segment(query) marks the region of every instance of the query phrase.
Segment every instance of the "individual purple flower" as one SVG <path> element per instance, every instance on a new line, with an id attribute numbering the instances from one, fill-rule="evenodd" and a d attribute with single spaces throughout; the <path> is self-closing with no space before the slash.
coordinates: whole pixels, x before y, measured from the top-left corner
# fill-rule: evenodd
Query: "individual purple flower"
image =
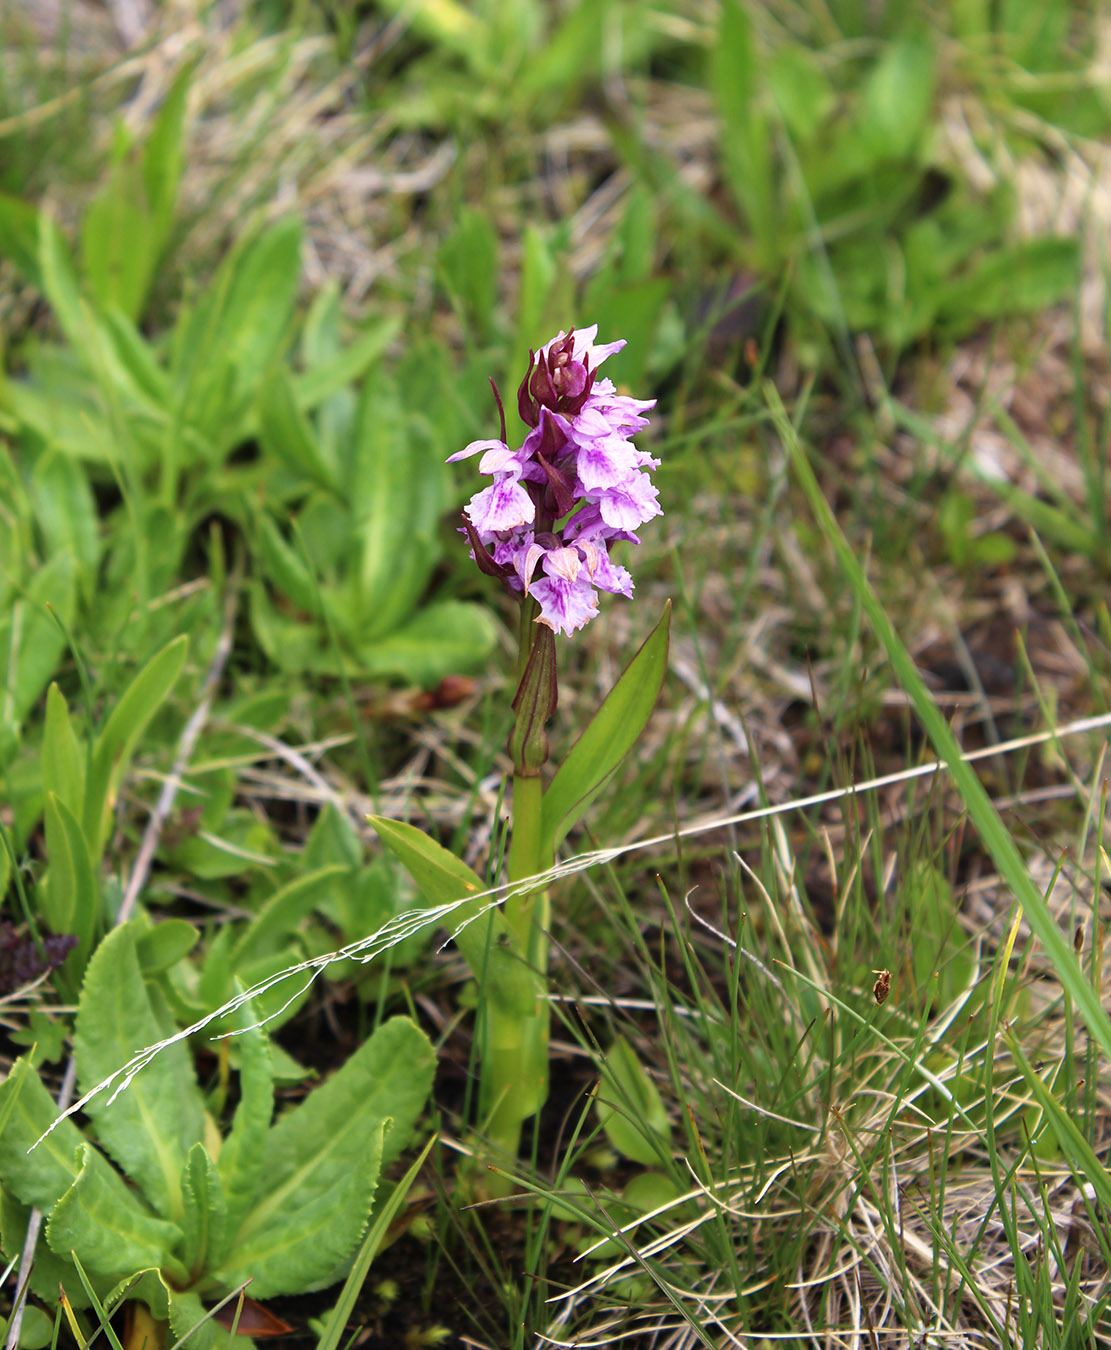
<path id="1" fill-rule="evenodd" d="M 655 406 L 655 400 L 639 400 L 618 393 L 611 380 L 597 378 L 598 367 L 626 343 L 595 344 L 597 325 L 557 336 L 529 357 L 529 369 L 518 390 L 518 410 L 528 429 L 520 448 L 510 450 L 501 399 L 494 387 L 501 421 L 501 439 L 476 440 L 449 458 L 449 463 L 480 454 L 479 471 L 493 476 L 493 484 L 474 496 L 466 508 L 464 528 L 480 570 L 500 577 L 511 592 L 538 602 L 538 621 L 558 633 L 571 633 L 584 626 L 598 610 L 598 590 L 630 596 L 634 586 L 628 570 L 610 561 L 609 546 L 618 539 L 638 543 L 637 528 L 662 512 L 649 473 L 660 463 L 630 439 L 649 424 L 645 414 Z"/>

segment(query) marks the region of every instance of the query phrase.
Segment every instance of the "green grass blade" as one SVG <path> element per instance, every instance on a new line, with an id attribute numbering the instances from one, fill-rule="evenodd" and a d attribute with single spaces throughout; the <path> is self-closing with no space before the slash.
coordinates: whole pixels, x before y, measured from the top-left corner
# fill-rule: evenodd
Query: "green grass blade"
<path id="1" fill-rule="evenodd" d="M 897 677 L 908 696 L 940 759 L 946 763 L 972 822 L 1004 881 L 1021 905 L 1032 930 L 1045 949 L 1062 984 L 1081 1011 L 1089 1030 L 1106 1054 L 1111 1054 L 1111 1022 L 1026 868 L 1023 858 L 971 766 L 963 759 L 959 745 L 931 697 L 911 657 L 882 606 L 825 499 L 778 394 L 771 382 L 765 382 L 763 389 L 773 420 L 815 517 L 834 552 L 838 564 L 883 645 Z"/>

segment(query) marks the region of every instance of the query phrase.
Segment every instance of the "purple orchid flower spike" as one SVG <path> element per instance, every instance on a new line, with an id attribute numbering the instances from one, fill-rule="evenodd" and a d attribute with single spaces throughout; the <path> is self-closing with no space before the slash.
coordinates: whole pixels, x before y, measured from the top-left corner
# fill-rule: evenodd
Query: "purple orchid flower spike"
<path id="1" fill-rule="evenodd" d="M 476 440 L 449 458 L 449 463 L 482 453 L 479 471 L 492 476 L 492 484 L 474 496 L 466 509 L 465 530 L 476 562 L 485 573 L 500 576 L 508 589 L 523 601 L 531 597 L 539 607 L 537 621 L 558 634 L 580 630 L 598 611 L 598 591 L 631 596 L 634 584 L 628 570 L 610 561 L 609 545 L 618 539 L 639 543 L 635 529 L 662 512 L 648 473 L 660 462 L 633 444 L 631 437 L 649 424 L 645 414 L 656 404 L 617 393 L 612 381 L 597 376 L 599 365 L 626 345 L 623 340 L 596 345 L 597 324 L 584 329 L 561 333 L 530 356 L 529 369 L 518 389 L 518 411 L 529 430 L 518 450 L 509 449 L 501 400 L 495 387 L 501 422 L 501 440 Z"/>

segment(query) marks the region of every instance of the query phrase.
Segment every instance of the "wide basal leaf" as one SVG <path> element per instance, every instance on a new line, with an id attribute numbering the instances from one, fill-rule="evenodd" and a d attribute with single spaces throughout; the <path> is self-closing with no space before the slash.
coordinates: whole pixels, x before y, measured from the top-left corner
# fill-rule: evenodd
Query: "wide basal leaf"
<path id="1" fill-rule="evenodd" d="M 117 1279 L 148 1266 L 165 1266 L 183 1236 L 177 1225 L 154 1216 L 112 1170 L 106 1167 L 92 1145 L 84 1142 L 78 1149 L 79 1172 L 72 1186 L 56 1204 L 46 1225 L 47 1241 L 57 1256 L 75 1253 L 85 1268 L 94 1275 Z"/>
<path id="2" fill-rule="evenodd" d="M 58 1299 L 59 1289 L 63 1289 L 74 1307 L 83 1308 L 89 1305 L 89 1299 L 71 1259 L 54 1254 L 44 1240 L 37 1245 L 30 1278 L 30 1291 L 39 1298 L 52 1303 Z M 0 1243 L 5 1261 L 19 1258 L 25 1244 L 31 1207 L 22 1205 L 7 1189 L 0 1191 Z M 94 1289 L 102 1299 L 111 1289 L 111 1280 L 94 1280 Z"/>
<path id="3" fill-rule="evenodd" d="M 43 1085 L 28 1055 L 16 1060 L 0 1088 L 0 1183 L 26 1206 L 34 1205 L 48 1212 L 77 1177 L 76 1152 L 84 1137 L 70 1119 L 63 1120 L 36 1148 L 36 1143 L 57 1117 L 57 1106 Z"/>
<path id="4" fill-rule="evenodd" d="M 490 655 L 496 642 L 496 632 L 486 607 L 450 599 L 421 608 L 410 621 L 391 633 L 366 641 L 360 648 L 358 666 L 368 674 L 401 676 L 414 683 L 429 687 L 448 674 L 475 669 Z"/>
<path id="5" fill-rule="evenodd" d="M 662 616 L 572 748 L 544 793 L 542 808 L 542 855 L 549 858 L 622 762 L 642 732 L 657 702 L 667 668 L 669 644 L 670 602 Z"/>
<path id="6" fill-rule="evenodd" d="M 365 1226 L 383 1162 L 389 1163 L 406 1143 L 431 1086 L 435 1057 L 429 1040 L 409 1019 L 398 1017 L 384 1024 L 332 1077 L 274 1125 L 267 1135 L 264 1156 L 265 1190 L 244 1221 L 215 1277 L 228 1289 L 251 1277 L 252 1298 L 306 1291 L 326 1280 L 355 1246 Z"/>
<path id="7" fill-rule="evenodd" d="M 160 1215 L 176 1220 L 183 1214 L 181 1175 L 189 1149 L 202 1138 L 204 1108 L 187 1047 L 179 1042 L 165 1048 L 111 1104 L 106 1093 L 99 1094 L 86 1109 L 97 1125 L 99 1139 L 124 1172 L 142 1189 Z M 173 1029 L 165 1010 L 155 1011 L 136 953 L 136 927 L 130 923 L 117 928 L 104 939 L 89 962 L 75 1023 L 75 1049 L 80 1089 L 85 1092 L 115 1073 L 138 1051 L 165 1038 Z"/>
<path id="8" fill-rule="evenodd" d="M 657 1166 L 670 1149 L 671 1126 L 657 1088 L 624 1038 L 618 1036 L 606 1057 L 606 1070 L 596 1103 L 598 1118 L 611 1144 L 622 1156 L 647 1166 Z"/>
<path id="9" fill-rule="evenodd" d="M 501 910 L 486 897 L 457 906 L 443 923 L 453 931 L 456 943 L 486 995 L 509 1013 L 525 1018 L 535 1015 L 539 990 L 537 975 L 528 967 L 518 941 Z M 470 895 L 482 895 L 488 888 L 480 877 L 456 856 L 414 826 L 378 816 L 367 817 L 380 838 L 409 873 L 431 907 L 450 906 Z"/>
<path id="10" fill-rule="evenodd" d="M 23 592 L 6 613 L 0 615 L 0 686 L 8 692 L 8 703 L 18 725 L 39 699 L 65 652 L 66 638 L 56 619 L 68 626 L 72 621 L 76 605 L 75 560 L 71 554 L 63 553 L 54 557 L 33 572 Z"/>

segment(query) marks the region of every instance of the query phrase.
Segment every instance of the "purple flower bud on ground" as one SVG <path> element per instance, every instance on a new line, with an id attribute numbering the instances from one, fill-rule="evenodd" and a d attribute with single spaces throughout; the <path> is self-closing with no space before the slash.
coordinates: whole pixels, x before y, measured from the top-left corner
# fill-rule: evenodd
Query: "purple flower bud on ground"
<path id="1" fill-rule="evenodd" d="M 493 484 L 474 496 L 466 509 L 467 533 L 481 570 L 501 576 L 509 590 L 540 604 L 539 622 L 558 632 L 570 633 L 584 626 L 597 612 L 599 590 L 631 597 L 634 584 L 628 570 L 610 561 L 609 548 L 616 539 L 639 543 L 635 528 L 662 513 L 649 473 L 660 462 L 633 444 L 631 436 L 648 425 L 646 414 L 656 403 L 618 394 L 611 380 L 597 378 L 598 367 L 626 343 L 594 344 L 598 325 L 559 335 L 530 356 L 529 370 L 518 389 L 518 410 L 529 431 L 519 449 L 511 450 L 506 440 L 477 440 L 448 458 L 450 463 L 481 453 L 480 472 L 492 475 Z"/>

